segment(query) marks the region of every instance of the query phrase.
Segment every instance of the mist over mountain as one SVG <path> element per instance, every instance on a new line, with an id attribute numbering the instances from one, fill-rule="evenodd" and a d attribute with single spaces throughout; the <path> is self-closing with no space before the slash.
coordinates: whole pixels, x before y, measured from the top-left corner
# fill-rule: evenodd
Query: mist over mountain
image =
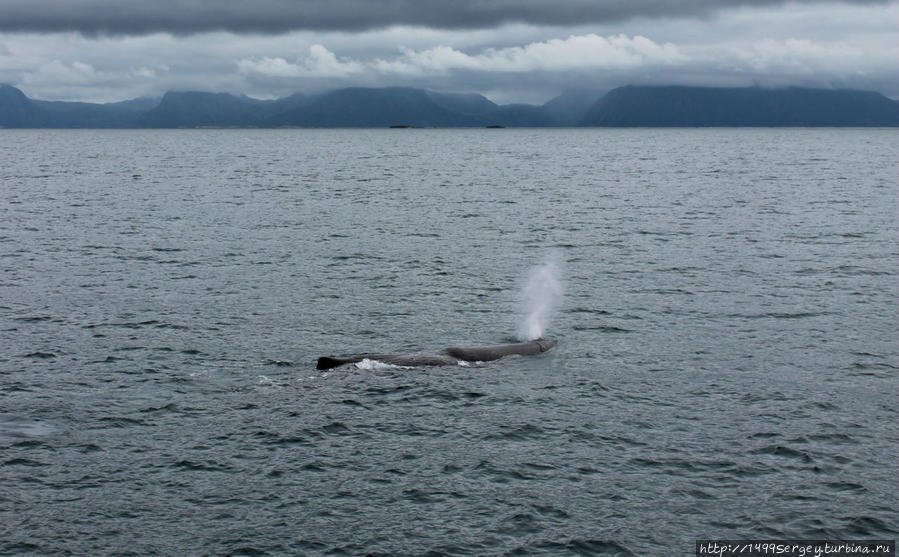
<path id="1" fill-rule="evenodd" d="M 604 91 L 576 89 L 567 91 L 545 103 L 543 107 L 549 117 L 565 126 L 577 126 L 590 108 L 603 96 Z"/>
<path id="2" fill-rule="evenodd" d="M 372 88 L 352 87 L 311 95 L 299 93 L 276 100 L 261 100 L 224 93 L 194 92 L 168 92 L 161 98 L 142 98 L 107 104 L 33 100 L 11 85 L 0 85 L 0 126 L 14 128 L 161 128 L 224 127 L 473 127 L 496 126 L 521 127 L 574 126 L 624 127 L 729 126 L 899 126 L 899 103 L 876 92 L 795 88 L 784 89 L 633 86 L 621 87 L 604 94 L 596 91 L 569 91 L 542 105 L 513 104 L 501 106 L 478 94 L 443 93 L 405 87 Z"/>

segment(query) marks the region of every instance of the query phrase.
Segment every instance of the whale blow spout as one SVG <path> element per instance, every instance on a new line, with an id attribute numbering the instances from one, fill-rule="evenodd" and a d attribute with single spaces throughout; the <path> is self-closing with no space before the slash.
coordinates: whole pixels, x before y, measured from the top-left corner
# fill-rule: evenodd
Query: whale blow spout
<path id="1" fill-rule="evenodd" d="M 535 355 L 545 352 L 556 345 L 556 341 L 541 338 L 521 343 L 474 347 L 448 347 L 435 354 L 420 353 L 416 354 L 364 354 L 342 357 L 323 356 L 318 359 L 316 369 L 325 370 L 347 364 L 358 363 L 365 359 L 376 360 L 385 363 L 404 366 L 422 366 L 457 365 L 462 362 L 493 361 L 508 355 Z"/>

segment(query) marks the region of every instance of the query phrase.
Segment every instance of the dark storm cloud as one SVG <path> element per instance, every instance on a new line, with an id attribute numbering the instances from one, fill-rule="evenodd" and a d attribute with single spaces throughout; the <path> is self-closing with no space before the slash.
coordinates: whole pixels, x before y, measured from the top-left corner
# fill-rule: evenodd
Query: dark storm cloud
<path id="1" fill-rule="evenodd" d="M 408 25 L 447 29 L 491 28 L 506 23 L 525 23 L 539 25 L 564 25 L 618 21 L 636 17 L 706 16 L 724 8 L 786 4 L 785 0 L 440 0 L 253 0 L 67 0 L 3 0 L 0 4 L 0 31 L 44 32 L 49 31 L 75 31 L 84 33 L 141 34 L 161 31 L 182 34 L 221 30 L 236 32 L 276 33 L 297 30 L 336 30 L 355 31 L 399 25 Z M 850 3 L 865 4 L 888 3 L 893 0 L 843 0 Z M 822 3 L 828 0 L 801 0 L 805 3 Z"/>

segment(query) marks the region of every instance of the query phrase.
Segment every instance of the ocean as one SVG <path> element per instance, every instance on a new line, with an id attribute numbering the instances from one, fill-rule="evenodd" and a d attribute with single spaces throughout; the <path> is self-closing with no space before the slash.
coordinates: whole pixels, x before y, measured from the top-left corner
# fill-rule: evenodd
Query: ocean
<path id="1" fill-rule="evenodd" d="M 899 383 L 899 218 L 899 131 L 892 129 L 479 129 L 293 130 L 0 130 L 0 555 L 693 555 L 696 539 L 895 539 L 899 530 Z M 559 342 L 545 354 L 468 365 L 406 368 L 369 362 L 317 372 L 319 355 L 432 351 L 448 346 L 514 342 L 537 308 L 542 312 L 534 333 Z"/>

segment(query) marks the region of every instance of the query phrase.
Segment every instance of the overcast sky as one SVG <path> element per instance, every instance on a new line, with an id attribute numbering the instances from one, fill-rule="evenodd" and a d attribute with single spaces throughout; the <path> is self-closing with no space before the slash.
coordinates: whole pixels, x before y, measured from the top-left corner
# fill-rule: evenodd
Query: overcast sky
<path id="1" fill-rule="evenodd" d="M 265 98 L 353 85 L 370 86 L 407 85 L 443 91 L 480 92 L 498 102 L 541 103 L 569 89 L 605 90 L 625 84 L 652 84 L 802 86 L 869 89 L 899 99 L 899 0 L 816 1 L 736 0 L 256 0 L 0 0 L 0 82 L 17 86 L 31 97 L 52 100 L 113 101 L 179 90 L 223 91 Z"/>

